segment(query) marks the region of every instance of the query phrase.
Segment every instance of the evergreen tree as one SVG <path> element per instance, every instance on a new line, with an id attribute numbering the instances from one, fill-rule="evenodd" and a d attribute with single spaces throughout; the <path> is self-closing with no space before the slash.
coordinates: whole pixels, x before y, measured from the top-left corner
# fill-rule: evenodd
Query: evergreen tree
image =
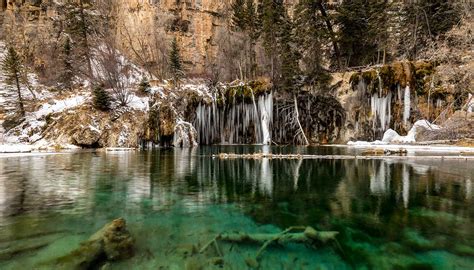
<path id="1" fill-rule="evenodd" d="M 247 27 L 247 19 L 248 19 L 246 15 L 247 10 L 246 9 L 246 1 L 244 0 L 235 0 L 231 6 L 232 12 L 232 25 L 239 31 L 245 31 Z"/>
<path id="2" fill-rule="evenodd" d="M 91 32 L 93 32 L 92 28 L 92 19 L 88 15 L 82 0 L 69 3 L 66 7 L 66 31 L 72 40 L 73 43 L 76 48 L 77 57 L 79 61 L 85 63 L 87 68 L 86 75 L 88 76 L 92 76 L 92 65 L 90 53 L 90 46 L 89 41 Z"/>
<path id="3" fill-rule="evenodd" d="M 178 44 L 176 37 L 174 37 L 173 42 L 172 40 L 169 58 L 169 64 L 170 70 L 173 80 L 174 85 L 178 87 L 180 79 L 184 76 L 184 74 L 180 52 Z"/>
<path id="4" fill-rule="evenodd" d="M 339 24 L 339 37 L 340 50 L 345 58 L 347 66 L 358 66 L 376 63 L 381 51 L 383 51 L 386 45 L 388 37 L 387 33 L 388 29 L 388 21 L 389 17 L 388 8 L 389 5 L 387 0 L 344 0 L 338 9 L 338 13 L 337 20 Z"/>
<path id="5" fill-rule="evenodd" d="M 148 92 L 149 91 L 151 86 L 147 78 L 145 77 L 143 77 L 139 85 L 139 92 L 144 94 Z"/>
<path id="6" fill-rule="evenodd" d="M 416 59 L 418 51 L 424 48 L 430 41 L 434 40 L 449 30 L 460 21 L 460 10 L 458 9 L 455 1 L 437 0 L 419 0 L 417 1 L 407 1 L 403 2 L 400 16 L 402 21 L 401 26 L 401 36 L 403 37 L 400 41 L 400 47 L 410 59 Z"/>
<path id="7" fill-rule="evenodd" d="M 270 59 L 270 71 L 271 77 L 273 81 L 276 79 L 278 72 L 277 73 L 278 59 L 278 47 L 279 41 L 281 34 L 281 26 L 284 21 L 286 11 L 282 0 L 263 0 L 261 10 L 262 37 L 263 41 L 263 45 L 267 55 Z"/>
<path id="8" fill-rule="evenodd" d="M 5 57 L 2 62 L 2 67 L 4 74 L 7 83 L 16 87 L 18 101 L 19 111 L 22 117 L 25 115 L 23 100 L 21 93 L 21 84 L 20 86 L 21 79 L 21 75 L 23 67 L 22 61 L 21 61 L 20 57 L 14 48 L 10 46 Z"/>
<path id="9" fill-rule="evenodd" d="M 256 55 L 255 49 L 256 43 L 260 35 L 260 31 L 261 25 L 257 7 L 255 4 L 254 0 L 235 0 L 231 7 L 232 7 L 232 23 L 234 30 L 244 33 L 246 35 L 245 44 L 245 55 L 248 68 L 245 69 L 249 71 L 249 74 L 245 74 L 253 78 L 256 77 L 257 70 Z"/>
<path id="10" fill-rule="evenodd" d="M 72 59 L 72 51 L 70 40 L 68 37 L 65 40 L 63 47 L 62 56 L 62 62 L 63 66 L 61 72 L 59 80 L 62 87 L 69 90 L 72 88 L 72 81 L 74 77 L 74 73 Z"/>
<path id="11" fill-rule="evenodd" d="M 298 62 L 299 62 L 300 55 L 295 47 L 293 27 L 293 24 L 290 18 L 286 17 L 283 22 L 280 26 L 281 30 L 279 42 L 279 53 L 281 60 L 281 78 L 279 82 L 279 88 L 284 91 L 289 93 L 296 94 L 300 86 L 299 79 L 300 71 Z"/>
<path id="12" fill-rule="evenodd" d="M 104 111 L 106 111 L 110 109 L 111 102 L 111 98 L 102 85 L 101 85 L 94 87 L 93 94 L 93 104 L 95 108 Z"/>
<path id="13" fill-rule="evenodd" d="M 323 68 L 322 64 L 325 52 L 323 48 L 325 44 L 329 43 L 331 38 L 328 30 L 326 27 L 324 18 L 319 13 L 319 6 L 317 1 L 309 0 L 301 0 L 297 5 L 295 9 L 296 41 L 302 58 L 301 60 L 305 79 L 304 83 L 314 88 L 321 89 L 325 88 L 329 82 L 330 76 L 327 70 Z"/>

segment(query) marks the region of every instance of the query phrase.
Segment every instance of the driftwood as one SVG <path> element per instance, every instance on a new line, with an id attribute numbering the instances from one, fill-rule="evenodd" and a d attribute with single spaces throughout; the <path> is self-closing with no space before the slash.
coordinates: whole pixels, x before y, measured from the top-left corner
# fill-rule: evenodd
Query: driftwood
<path id="1" fill-rule="evenodd" d="M 294 227 L 291 227 L 279 233 L 256 233 L 252 234 L 240 232 L 232 233 L 223 233 L 218 235 L 206 244 L 200 249 L 200 253 L 204 253 L 209 247 L 214 246 L 220 257 L 222 255 L 217 241 L 221 241 L 239 243 L 251 243 L 262 244 L 262 245 L 257 252 L 255 259 L 251 258 L 246 259 L 247 266 L 255 268 L 258 267 L 258 260 L 267 247 L 273 244 L 278 244 L 282 245 L 290 243 L 300 243 L 305 244 L 326 243 L 330 241 L 335 241 L 338 233 L 337 231 L 318 231 L 311 227 L 298 226 Z"/>
<path id="2" fill-rule="evenodd" d="M 124 259 L 132 256 L 134 241 L 130 234 L 126 228 L 126 223 L 124 219 L 120 218 L 113 221 L 105 226 L 93 235 L 86 241 L 81 243 L 80 247 L 79 247 L 63 257 L 58 258 L 46 264 L 52 264 L 52 267 L 62 269 L 88 269 L 107 260 L 113 261 L 114 260 Z"/>

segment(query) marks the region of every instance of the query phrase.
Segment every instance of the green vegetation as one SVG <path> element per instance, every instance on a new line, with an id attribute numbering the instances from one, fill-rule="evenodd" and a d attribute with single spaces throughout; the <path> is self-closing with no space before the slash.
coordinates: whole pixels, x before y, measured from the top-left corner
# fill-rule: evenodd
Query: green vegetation
<path id="1" fill-rule="evenodd" d="M 100 86 L 95 87 L 93 91 L 93 104 L 95 108 L 100 110 L 105 111 L 109 110 L 111 105 L 111 99 L 109 95 L 102 85 L 98 85 Z"/>
<path id="2" fill-rule="evenodd" d="M 149 91 L 151 86 L 147 78 L 145 77 L 143 77 L 138 87 L 138 89 L 140 93 L 145 94 Z"/>
<path id="3" fill-rule="evenodd" d="M 23 70 L 23 65 L 19 55 L 14 48 L 10 46 L 5 57 L 2 61 L 2 67 L 7 83 L 16 87 L 18 102 L 19 112 L 21 116 L 25 116 L 25 112 L 21 90 L 21 85 L 20 87 L 22 68 Z"/>
<path id="4" fill-rule="evenodd" d="M 174 37 L 173 41 L 172 41 L 170 49 L 169 62 L 169 67 L 170 71 L 173 81 L 174 86 L 178 86 L 180 81 L 184 75 L 184 73 L 178 42 L 176 37 Z"/>

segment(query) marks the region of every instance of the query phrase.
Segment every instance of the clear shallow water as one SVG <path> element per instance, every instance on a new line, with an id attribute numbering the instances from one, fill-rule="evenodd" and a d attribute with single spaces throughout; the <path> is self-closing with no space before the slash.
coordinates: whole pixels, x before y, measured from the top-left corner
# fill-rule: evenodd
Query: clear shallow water
<path id="1" fill-rule="evenodd" d="M 261 260 L 261 269 L 474 269 L 474 209 L 473 199 L 474 161 L 460 161 L 304 160 L 220 160 L 209 157 L 213 153 L 226 152 L 249 153 L 269 150 L 258 146 L 229 146 L 120 153 L 85 153 L 26 157 L 0 158 L 0 269 L 21 269 L 37 267 L 40 263 L 65 254 L 114 218 L 124 217 L 136 241 L 136 255 L 131 259 L 109 265 L 110 269 L 190 269 L 211 257 L 185 255 L 192 245 L 202 245 L 222 231 L 266 232 L 273 233 L 294 225 L 309 225 L 321 230 L 337 230 L 339 246 L 329 245 L 314 249 L 295 244 L 267 249 Z M 245 259 L 254 256 L 260 246 L 252 245 L 231 245 L 222 243 L 221 247 L 224 253 L 224 269 L 246 269 Z M 345 154 L 353 150 L 342 148 L 317 148 L 275 147 L 270 150 L 277 153 Z M 2 251 L 37 245 L 43 246 L 12 256 L 2 256 Z"/>

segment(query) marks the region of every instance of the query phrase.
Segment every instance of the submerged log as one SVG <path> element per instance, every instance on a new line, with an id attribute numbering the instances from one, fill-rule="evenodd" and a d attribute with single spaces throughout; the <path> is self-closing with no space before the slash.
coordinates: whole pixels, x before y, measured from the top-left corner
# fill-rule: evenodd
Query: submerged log
<path id="1" fill-rule="evenodd" d="M 336 237 L 339 232 L 335 231 L 318 231 L 311 227 L 297 226 L 295 227 L 291 227 L 279 233 L 254 233 L 252 234 L 240 232 L 219 234 L 201 248 L 200 253 L 205 252 L 209 247 L 214 246 L 219 256 L 222 256 L 220 249 L 217 242 L 218 240 L 222 241 L 238 243 L 251 243 L 262 244 L 255 257 L 256 258 L 247 258 L 246 263 L 250 268 L 258 268 L 258 260 L 265 249 L 272 244 L 278 244 L 282 245 L 292 243 L 299 243 L 312 245 L 318 243 L 324 244 L 330 241 L 336 241 Z"/>
<path id="2" fill-rule="evenodd" d="M 128 258 L 133 255 L 134 240 L 131 236 L 126 227 L 126 223 L 123 218 L 119 218 L 106 225 L 100 230 L 93 235 L 86 241 L 81 243 L 79 247 L 68 254 L 53 261 L 54 267 L 65 269 L 87 269 L 105 261 L 110 260 L 110 261 Z"/>

